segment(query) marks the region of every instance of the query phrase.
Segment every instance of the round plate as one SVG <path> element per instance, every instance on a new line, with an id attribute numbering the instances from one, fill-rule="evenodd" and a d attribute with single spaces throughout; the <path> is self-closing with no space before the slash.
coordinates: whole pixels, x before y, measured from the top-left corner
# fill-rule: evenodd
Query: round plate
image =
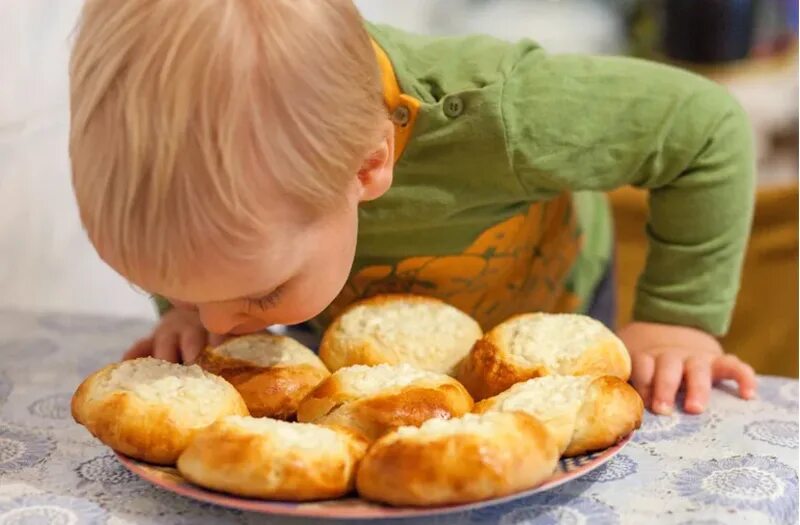
<path id="1" fill-rule="evenodd" d="M 147 464 L 117 453 L 118 460 L 132 472 L 151 483 L 171 492 L 193 499 L 241 510 L 277 515 L 340 519 L 372 519 L 431 516 L 465 511 L 507 502 L 548 490 L 580 477 L 599 467 L 614 457 L 632 439 L 630 434 L 615 446 L 600 452 L 560 460 L 558 468 L 552 477 L 536 488 L 499 498 L 467 504 L 438 507 L 415 508 L 411 507 L 392 507 L 370 503 L 359 498 L 353 497 L 327 501 L 298 503 L 261 500 L 234 496 L 207 490 L 192 484 L 182 478 L 176 469 Z"/>

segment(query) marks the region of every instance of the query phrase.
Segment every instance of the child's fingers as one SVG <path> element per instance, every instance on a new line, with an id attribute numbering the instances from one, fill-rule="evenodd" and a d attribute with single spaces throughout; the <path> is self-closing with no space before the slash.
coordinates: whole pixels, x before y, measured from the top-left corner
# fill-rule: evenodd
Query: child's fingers
<path id="1" fill-rule="evenodd" d="M 681 357 L 676 356 L 669 352 L 665 352 L 656 357 L 655 370 L 653 381 L 652 402 L 652 409 L 655 414 L 668 415 L 672 413 L 675 398 L 683 376 L 683 361 Z"/>
<path id="2" fill-rule="evenodd" d="M 213 347 L 218 346 L 227 340 L 231 338 L 231 336 L 216 334 L 208 334 L 208 339 L 207 344 Z"/>
<path id="3" fill-rule="evenodd" d="M 153 346 L 153 337 L 147 337 L 139 340 L 127 351 L 123 355 L 123 360 L 129 360 L 148 356 L 152 354 Z"/>
<path id="4" fill-rule="evenodd" d="M 203 349 L 206 344 L 207 339 L 206 332 L 201 329 L 191 329 L 183 331 L 180 341 L 180 351 L 183 363 L 188 364 L 192 364 Z"/>
<path id="5" fill-rule="evenodd" d="M 639 353 L 632 361 L 631 383 L 642 398 L 646 406 L 649 405 L 652 381 L 655 368 L 655 359 L 648 354 Z"/>
<path id="6" fill-rule="evenodd" d="M 685 410 L 689 413 L 698 414 L 703 412 L 708 403 L 712 384 L 711 364 L 707 358 L 693 357 L 686 360 L 684 375 L 686 386 L 686 397 L 684 405 Z"/>
<path id="7" fill-rule="evenodd" d="M 714 360 L 712 367 L 712 372 L 713 380 L 716 382 L 728 379 L 735 380 L 739 386 L 739 394 L 742 399 L 751 399 L 755 396 L 757 384 L 756 376 L 755 372 L 751 366 L 743 362 L 737 357 L 731 354 L 727 354 Z"/>
<path id="8" fill-rule="evenodd" d="M 169 332 L 171 333 L 159 334 L 155 338 L 152 356 L 156 358 L 171 362 L 179 362 L 180 355 L 179 348 L 179 339 L 177 333 Z"/>

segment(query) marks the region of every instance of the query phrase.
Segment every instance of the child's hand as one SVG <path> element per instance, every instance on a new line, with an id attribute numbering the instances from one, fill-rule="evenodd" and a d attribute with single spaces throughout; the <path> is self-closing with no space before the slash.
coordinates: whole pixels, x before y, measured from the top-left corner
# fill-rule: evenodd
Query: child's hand
<path id="1" fill-rule="evenodd" d="M 196 358 L 206 345 L 218 345 L 225 337 L 208 333 L 202 324 L 198 312 L 191 310 L 174 308 L 162 316 L 152 335 L 138 341 L 124 354 L 123 358 L 128 359 L 149 356 L 172 362 L 193 363 Z"/>
<path id="2" fill-rule="evenodd" d="M 707 406 L 712 384 L 725 379 L 732 379 L 738 382 L 740 398 L 749 399 L 755 395 L 756 377 L 753 368 L 734 355 L 725 353 L 716 339 L 703 331 L 686 327 L 639 322 L 634 322 L 623 328 L 618 334 L 629 350 L 632 360 L 632 371 L 631 382 L 643 398 L 645 403 L 654 413 L 667 415 L 672 412 L 677 392 L 683 380 L 686 392 L 684 408 L 688 413 L 701 413 Z"/>

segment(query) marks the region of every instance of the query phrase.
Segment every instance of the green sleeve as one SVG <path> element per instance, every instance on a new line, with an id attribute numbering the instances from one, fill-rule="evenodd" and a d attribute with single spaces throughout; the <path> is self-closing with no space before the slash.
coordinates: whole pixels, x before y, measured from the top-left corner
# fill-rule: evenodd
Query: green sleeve
<path id="1" fill-rule="evenodd" d="M 152 298 L 156 307 L 159 316 L 163 316 L 167 312 L 173 308 L 172 304 L 169 301 L 162 297 L 157 295 L 152 295 Z"/>
<path id="2" fill-rule="evenodd" d="M 674 68 L 633 59 L 550 56 L 532 47 L 507 77 L 501 101 L 508 155 L 521 184 L 532 196 L 544 196 L 560 191 L 607 191 L 628 184 L 649 190 L 648 261 L 638 283 L 634 315 L 637 320 L 698 327 L 717 336 L 727 331 L 738 290 L 742 261 L 752 217 L 754 196 L 754 156 L 750 126 L 741 108 L 723 88 L 703 78 Z"/>

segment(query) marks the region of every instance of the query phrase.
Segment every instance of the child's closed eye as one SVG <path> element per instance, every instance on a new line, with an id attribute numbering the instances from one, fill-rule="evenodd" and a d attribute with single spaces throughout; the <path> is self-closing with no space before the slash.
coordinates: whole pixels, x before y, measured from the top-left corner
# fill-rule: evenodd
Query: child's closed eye
<path id="1" fill-rule="evenodd" d="M 263 311 L 275 307 L 279 302 L 283 286 L 281 285 L 270 293 L 262 297 L 250 298 L 245 298 L 248 312 L 253 308 L 256 308 Z"/>

